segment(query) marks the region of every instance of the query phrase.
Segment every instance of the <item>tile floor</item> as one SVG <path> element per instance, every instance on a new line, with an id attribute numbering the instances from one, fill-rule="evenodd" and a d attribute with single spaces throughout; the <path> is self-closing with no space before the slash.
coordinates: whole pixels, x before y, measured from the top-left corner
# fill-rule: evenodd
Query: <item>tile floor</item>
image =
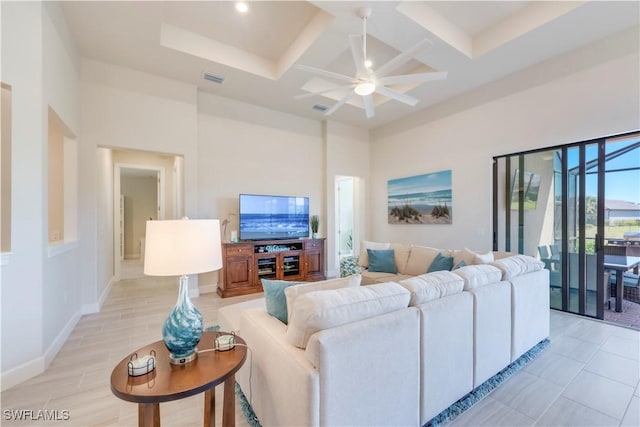
<path id="1" fill-rule="evenodd" d="M 640 426 L 640 332 L 551 310 L 551 345 L 534 361 L 450 424 L 456 426 Z M 174 279 L 143 277 L 138 263 L 124 263 L 122 276 L 127 278 L 114 285 L 100 313 L 83 317 L 56 358 L 44 373 L 0 394 L 0 404 L 3 414 L 0 424 L 7 426 L 137 426 L 137 409 L 135 404 L 119 400 L 110 392 L 109 381 L 111 371 L 118 361 L 137 348 L 159 339 L 162 322 L 175 302 L 177 285 Z M 163 404 L 160 409 L 163 426 L 202 426 L 203 402 L 202 394 L 188 398 Z M 5 411 L 13 409 L 69 411 L 70 420 L 49 422 L 6 420 Z M 217 324 L 217 311 L 221 306 L 257 297 L 251 296 L 222 299 L 214 294 L 207 294 L 193 300 L 202 312 L 205 325 Z M 216 389 L 216 423 L 221 424 L 222 386 Z M 236 420 L 237 426 L 248 426 L 237 404 Z"/>

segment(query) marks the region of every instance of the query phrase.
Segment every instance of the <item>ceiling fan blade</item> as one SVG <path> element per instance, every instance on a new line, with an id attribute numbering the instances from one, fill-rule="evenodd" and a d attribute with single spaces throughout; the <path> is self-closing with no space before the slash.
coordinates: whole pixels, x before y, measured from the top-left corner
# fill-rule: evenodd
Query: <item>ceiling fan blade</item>
<path id="1" fill-rule="evenodd" d="M 447 72 L 431 72 L 429 73 L 417 73 L 413 74 L 399 75 L 383 77 L 377 80 L 378 84 L 386 85 L 405 84 L 419 82 L 423 82 L 439 80 L 446 79 L 448 74 Z"/>
<path id="2" fill-rule="evenodd" d="M 431 41 L 424 39 L 418 43 L 407 50 L 401 53 L 383 65 L 375 71 L 376 77 L 380 78 L 390 73 L 396 69 L 400 66 L 407 62 L 414 56 L 418 53 L 432 45 Z"/>
<path id="3" fill-rule="evenodd" d="M 297 99 L 303 99 L 318 95 L 319 95 L 336 91 L 340 91 L 348 89 L 353 89 L 353 85 L 348 85 L 346 86 L 338 86 L 323 90 L 317 91 L 295 96 L 294 98 Z"/>
<path id="4" fill-rule="evenodd" d="M 404 94 L 384 86 L 376 86 L 375 92 L 411 106 L 415 106 L 419 101 L 419 100 L 413 97 Z"/>
<path id="5" fill-rule="evenodd" d="M 332 114 L 341 107 L 354 95 L 354 91 L 350 91 L 349 93 L 344 96 L 344 97 L 328 110 L 326 111 L 324 115 L 328 116 Z"/>
<path id="6" fill-rule="evenodd" d="M 353 59 L 355 64 L 357 73 L 357 77 L 364 79 L 368 77 L 368 72 L 365 66 L 365 59 L 363 49 L 362 40 L 361 36 L 355 35 L 349 35 L 349 42 Z"/>
<path id="7" fill-rule="evenodd" d="M 328 71 L 314 67 L 303 65 L 298 64 L 295 67 L 300 70 L 309 72 L 326 77 L 349 82 L 354 84 L 355 80 L 351 77 L 340 74 Z"/>
<path id="8" fill-rule="evenodd" d="M 367 118 L 371 118 L 375 116 L 375 112 L 373 103 L 373 99 L 371 95 L 364 95 L 363 100 L 364 104 Z"/>

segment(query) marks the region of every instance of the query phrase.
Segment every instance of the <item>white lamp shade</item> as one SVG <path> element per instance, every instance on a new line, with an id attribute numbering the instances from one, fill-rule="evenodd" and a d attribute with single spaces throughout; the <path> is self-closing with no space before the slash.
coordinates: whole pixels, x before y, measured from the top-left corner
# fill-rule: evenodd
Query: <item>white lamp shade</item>
<path id="1" fill-rule="evenodd" d="M 196 220 L 182 219 L 180 220 L 151 220 L 146 222 L 144 274 L 152 276 L 173 276 L 194 274 L 208 272 L 222 268 L 220 229 L 219 220 Z"/>

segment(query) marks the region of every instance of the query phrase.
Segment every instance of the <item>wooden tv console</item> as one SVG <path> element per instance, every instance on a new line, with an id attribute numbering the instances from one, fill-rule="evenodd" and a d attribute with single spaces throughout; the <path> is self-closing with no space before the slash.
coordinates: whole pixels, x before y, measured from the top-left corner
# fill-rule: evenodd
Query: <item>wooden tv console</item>
<path id="1" fill-rule="evenodd" d="M 301 239 L 262 241 L 242 241 L 238 243 L 222 243 L 223 267 L 219 276 L 219 281 L 217 292 L 221 297 L 228 297 L 262 292 L 261 279 L 268 279 L 310 281 L 324 280 L 325 261 L 325 239 Z"/>

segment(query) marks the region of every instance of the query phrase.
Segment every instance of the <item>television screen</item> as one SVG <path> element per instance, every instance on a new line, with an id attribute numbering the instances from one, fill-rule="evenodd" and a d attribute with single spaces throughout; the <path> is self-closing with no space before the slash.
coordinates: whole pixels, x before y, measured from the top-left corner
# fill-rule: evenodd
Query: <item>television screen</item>
<path id="1" fill-rule="evenodd" d="M 305 197 L 240 194 L 239 199 L 239 224 L 240 240 L 263 240 L 286 239 L 309 237 L 309 199 Z"/>

